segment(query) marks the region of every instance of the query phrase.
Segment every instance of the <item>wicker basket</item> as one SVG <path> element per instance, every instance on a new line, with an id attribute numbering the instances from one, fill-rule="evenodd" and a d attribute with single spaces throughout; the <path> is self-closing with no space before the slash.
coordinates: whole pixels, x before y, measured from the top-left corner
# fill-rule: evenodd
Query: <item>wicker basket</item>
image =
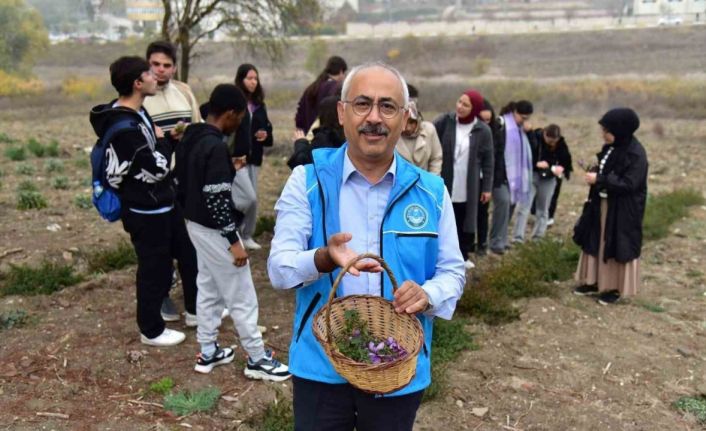
<path id="1" fill-rule="evenodd" d="M 406 386 L 413 378 L 416 372 L 417 358 L 423 344 L 423 332 L 420 322 L 414 315 L 396 313 L 391 302 L 381 297 L 369 295 L 352 295 L 334 299 L 337 288 L 348 269 L 358 261 L 364 259 L 375 259 L 380 263 L 389 276 L 393 287 L 393 292 L 397 290 L 397 281 L 386 263 L 379 256 L 372 254 L 361 254 L 350 262 L 342 269 L 334 282 L 326 305 L 319 310 L 313 319 L 313 331 L 337 372 L 355 387 L 368 393 L 383 394 L 394 392 Z M 344 313 L 349 310 L 356 310 L 363 321 L 367 322 L 369 332 L 374 338 L 381 339 L 393 337 L 408 353 L 405 357 L 392 362 L 373 364 L 356 362 L 340 353 L 335 346 L 334 339 L 345 327 Z"/>

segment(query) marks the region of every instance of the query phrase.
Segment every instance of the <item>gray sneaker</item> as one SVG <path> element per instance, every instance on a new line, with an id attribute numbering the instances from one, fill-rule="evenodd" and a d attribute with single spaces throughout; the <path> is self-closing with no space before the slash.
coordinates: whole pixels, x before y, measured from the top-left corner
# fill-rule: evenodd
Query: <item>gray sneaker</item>
<path id="1" fill-rule="evenodd" d="M 179 321 L 180 319 L 180 315 L 176 308 L 174 303 L 168 295 L 163 300 L 161 307 L 161 315 L 164 321 L 170 322 Z"/>
<path id="2" fill-rule="evenodd" d="M 248 359 L 244 373 L 246 377 L 257 380 L 266 380 L 280 382 L 289 379 L 291 375 L 288 370 L 287 366 L 274 359 L 272 350 L 267 350 L 264 357 L 256 363 L 249 358 Z"/>

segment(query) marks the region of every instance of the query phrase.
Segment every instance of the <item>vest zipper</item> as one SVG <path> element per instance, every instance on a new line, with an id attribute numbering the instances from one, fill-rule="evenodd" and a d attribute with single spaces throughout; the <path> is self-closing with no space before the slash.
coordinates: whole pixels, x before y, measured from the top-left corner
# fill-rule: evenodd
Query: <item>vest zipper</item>
<path id="1" fill-rule="evenodd" d="M 379 253 L 380 257 L 384 259 L 383 250 L 383 228 L 385 219 L 389 211 L 400 198 L 405 194 L 418 182 L 418 177 L 406 188 L 390 203 L 383 214 L 379 231 Z M 384 298 L 384 276 L 385 272 L 384 271 L 380 273 L 380 296 Z"/>

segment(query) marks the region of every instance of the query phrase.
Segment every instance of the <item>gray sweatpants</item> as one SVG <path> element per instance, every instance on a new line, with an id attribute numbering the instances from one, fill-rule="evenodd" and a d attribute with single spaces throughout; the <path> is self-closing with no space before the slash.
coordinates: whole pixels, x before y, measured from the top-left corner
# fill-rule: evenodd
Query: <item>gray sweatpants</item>
<path id="1" fill-rule="evenodd" d="M 249 263 L 242 267 L 235 267 L 229 248 L 229 243 L 218 231 L 187 220 L 187 229 L 191 240 L 197 252 L 198 274 L 196 282 L 198 290 L 197 301 L 197 341 L 203 344 L 217 341 L 218 329 L 221 323 L 221 316 L 224 306 L 228 309 L 243 348 L 253 361 L 257 361 L 265 356 L 264 344 L 257 326 L 258 320 L 258 303 Z"/>
<path id="2" fill-rule="evenodd" d="M 243 238 L 252 238 L 254 232 L 256 227 L 257 215 L 257 177 L 259 170 L 259 166 L 248 165 L 238 170 L 233 181 L 232 188 L 232 198 L 237 209 L 244 214 L 244 219 L 240 228 Z"/>
<path id="3" fill-rule="evenodd" d="M 490 242 L 490 250 L 498 252 L 504 252 L 507 244 L 507 238 L 509 221 L 511 217 L 511 200 L 509 188 L 508 184 L 503 184 L 493 189 L 492 194 L 492 202 L 493 206 Z"/>
<path id="4" fill-rule="evenodd" d="M 532 239 L 538 239 L 544 237 L 547 227 L 549 208 L 556 184 L 556 178 L 552 176 L 551 178 L 541 178 L 539 174 L 534 171 L 530 199 L 528 205 L 518 205 L 516 222 L 513 231 L 513 241 L 518 242 L 523 242 L 525 238 L 525 232 L 528 219 L 532 204 L 536 196 L 536 202 L 535 211 L 536 219 L 532 233 Z"/>

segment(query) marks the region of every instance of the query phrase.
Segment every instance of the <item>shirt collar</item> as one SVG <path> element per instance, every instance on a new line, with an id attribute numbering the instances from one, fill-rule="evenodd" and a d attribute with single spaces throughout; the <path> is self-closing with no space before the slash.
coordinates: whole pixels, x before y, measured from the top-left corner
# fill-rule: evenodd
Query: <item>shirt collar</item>
<path id="1" fill-rule="evenodd" d="M 344 160 L 342 176 L 342 184 L 345 184 L 354 174 L 359 177 L 367 181 L 363 175 L 358 172 L 350 159 L 348 153 L 347 148 L 344 155 Z M 396 158 L 393 154 L 393 160 L 390 166 L 385 174 L 382 178 L 378 183 L 386 180 L 390 180 L 394 186 L 395 179 L 396 167 Z"/>

